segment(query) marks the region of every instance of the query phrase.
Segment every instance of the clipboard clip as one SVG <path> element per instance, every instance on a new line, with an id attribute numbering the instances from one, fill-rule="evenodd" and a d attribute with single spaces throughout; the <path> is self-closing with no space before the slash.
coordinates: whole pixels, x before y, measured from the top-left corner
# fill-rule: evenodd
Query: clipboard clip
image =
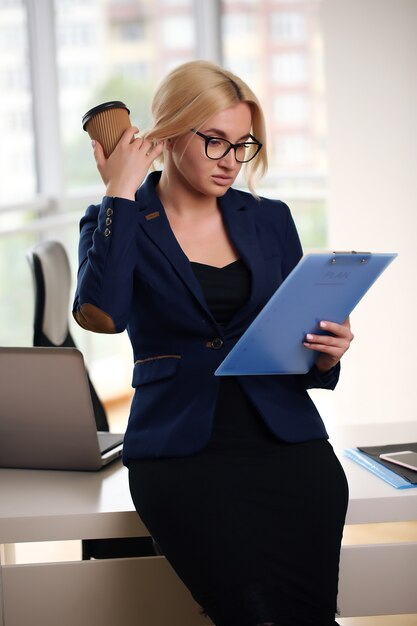
<path id="1" fill-rule="evenodd" d="M 364 264 L 367 263 L 372 253 L 371 252 L 359 251 L 351 250 L 353 251 L 333 251 L 332 253 L 335 255 L 353 255 L 362 256 L 361 261 L 360 259 L 360 264 Z M 332 264 L 336 264 L 337 260 L 335 256 L 334 258 L 331 259 L 330 263 Z"/>

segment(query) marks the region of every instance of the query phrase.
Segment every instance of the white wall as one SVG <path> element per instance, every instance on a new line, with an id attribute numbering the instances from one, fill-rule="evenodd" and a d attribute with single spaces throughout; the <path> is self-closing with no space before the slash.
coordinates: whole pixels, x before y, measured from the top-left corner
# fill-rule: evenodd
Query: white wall
<path id="1" fill-rule="evenodd" d="M 382 276 L 351 316 L 355 339 L 343 362 L 343 378 L 331 402 L 336 419 L 348 423 L 386 421 L 417 421 L 417 411 L 417 122 L 417 0 L 323 0 L 323 13 L 326 81 L 327 85 L 330 186 L 329 199 L 329 248 L 338 250 L 348 249 L 398 252 L 399 256 Z"/>

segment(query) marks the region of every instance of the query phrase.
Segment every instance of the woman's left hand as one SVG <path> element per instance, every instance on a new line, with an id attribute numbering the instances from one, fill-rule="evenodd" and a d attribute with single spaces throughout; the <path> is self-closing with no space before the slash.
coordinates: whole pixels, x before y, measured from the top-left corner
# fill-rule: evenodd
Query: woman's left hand
<path id="1" fill-rule="evenodd" d="M 320 328 L 331 334 L 328 335 L 312 334 L 307 334 L 303 345 L 307 348 L 319 352 L 320 354 L 315 364 L 320 371 L 325 372 L 329 370 L 337 364 L 345 353 L 349 348 L 354 336 L 351 331 L 349 317 L 341 325 L 330 321 L 320 321 Z"/>

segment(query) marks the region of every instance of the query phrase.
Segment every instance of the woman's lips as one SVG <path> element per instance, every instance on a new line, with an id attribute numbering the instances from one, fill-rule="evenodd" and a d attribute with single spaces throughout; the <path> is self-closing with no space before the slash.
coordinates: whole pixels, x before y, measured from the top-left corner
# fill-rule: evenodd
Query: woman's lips
<path id="1" fill-rule="evenodd" d="M 228 176 L 220 175 L 212 175 L 212 180 L 217 184 L 223 186 L 227 186 L 233 183 L 233 178 Z"/>

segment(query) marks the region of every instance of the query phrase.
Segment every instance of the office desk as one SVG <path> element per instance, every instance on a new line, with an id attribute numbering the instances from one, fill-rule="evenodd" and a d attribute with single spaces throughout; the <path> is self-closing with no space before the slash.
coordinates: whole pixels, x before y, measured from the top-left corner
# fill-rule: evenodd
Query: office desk
<path id="1" fill-rule="evenodd" d="M 388 615 L 417 613 L 417 541 L 410 542 L 343 546 L 340 566 L 339 605 L 342 616 Z M 340 428 L 335 421 L 325 423 L 330 439 L 347 475 L 349 486 L 349 504 L 346 522 L 349 525 L 390 522 L 417 521 L 417 488 L 402 490 L 396 489 L 343 455 L 343 449 L 348 447 L 389 444 L 417 441 L 417 418 L 414 422 L 387 424 L 359 425 Z"/>
<path id="2" fill-rule="evenodd" d="M 0 626 L 99 626 L 141 626 L 201 626 L 209 623 L 163 557 L 154 557 L 95 561 L 17 565 L 4 563 L 4 549 L 0 572 Z M 0 469 L 0 544 L 60 540 L 136 536 L 148 534 L 133 508 L 128 488 L 127 470 L 118 462 L 97 473 L 37 471 Z M 417 613 L 417 543 L 412 543 L 344 546 L 342 552 L 339 604 L 343 616 L 407 613 Z M 417 424 L 359 426 L 342 429 L 328 424 L 331 440 L 347 474 L 350 486 L 350 497 L 347 524 L 357 524 L 417 520 L 417 489 L 396 490 L 342 455 L 343 448 L 358 445 L 368 445 L 417 440 Z"/>

